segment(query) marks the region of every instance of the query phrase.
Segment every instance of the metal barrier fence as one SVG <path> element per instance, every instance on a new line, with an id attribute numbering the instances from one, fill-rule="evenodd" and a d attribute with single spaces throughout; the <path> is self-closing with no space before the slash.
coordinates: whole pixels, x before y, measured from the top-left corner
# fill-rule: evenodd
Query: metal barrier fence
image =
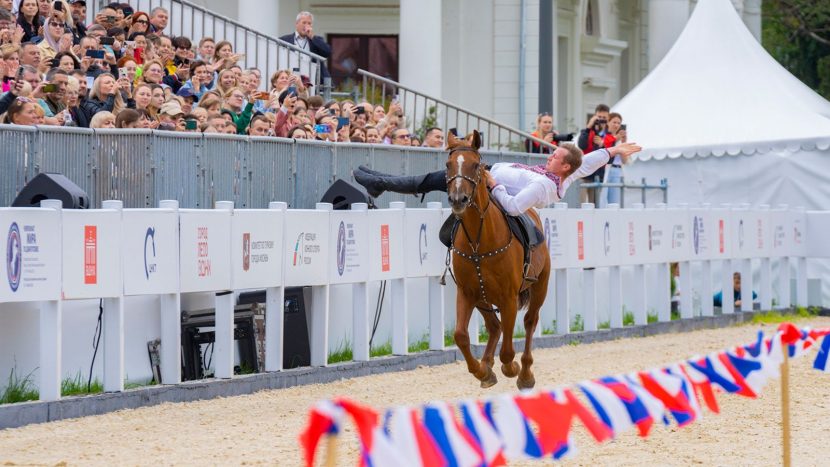
<path id="1" fill-rule="evenodd" d="M 62 173 L 87 192 L 92 207 L 100 207 L 103 200 L 120 199 L 127 208 L 157 207 L 160 200 L 177 199 L 182 208 L 212 208 L 217 200 L 232 200 L 240 208 L 267 208 L 270 201 L 286 201 L 291 208 L 312 209 L 334 181 L 340 178 L 353 182 L 352 170 L 362 164 L 393 174 L 418 174 L 444 169 L 447 153 L 435 149 L 381 145 L 292 140 L 279 138 L 124 129 L 96 129 L 61 127 L 31 127 L 0 124 L 0 206 L 9 206 L 22 188 L 37 174 L 43 172 Z M 539 155 L 499 151 L 481 151 L 485 163 L 506 162 L 541 164 L 545 159 Z M 421 197 L 386 192 L 377 200 L 383 207 L 392 201 L 405 201 L 409 207 L 421 207 Z M 445 193 L 430 193 L 423 200 L 447 203 Z M 578 207 L 578 190 L 571 190 L 565 201 L 572 207 Z"/>
<path id="2" fill-rule="evenodd" d="M 537 138 L 524 131 L 505 125 L 446 101 L 428 95 L 381 76 L 359 69 L 358 74 L 362 77 L 361 94 L 371 102 L 386 107 L 387 100 L 394 99 L 400 104 L 407 119 L 406 125 L 411 131 L 420 135 L 426 128 L 434 126 L 442 129 L 445 134 L 452 128 L 457 129 L 458 133 L 464 135 L 475 129 L 482 133 L 483 142 L 482 147 L 491 150 L 525 151 L 526 140 L 532 140 L 545 147 L 556 149 L 551 144 Z"/>
<path id="3" fill-rule="evenodd" d="M 313 92 L 320 92 L 321 75 L 320 67 L 327 59 L 299 48 L 278 38 L 261 33 L 227 17 L 215 13 L 203 7 L 184 0 L 128 0 L 135 10 L 150 13 L 153 8 L 160 7 L 165 8 L 169 13 L 168 26 L 164 32 L 172 36 L 186 36 L 196 44 L 204 37 L 212 37 L 217 41 L 226 40 L 232 43 L 235 54 L 244 54 L 244 67 L 257 67 L 262 72 L 261 89 L 268 89 L 270 85 L 269 79 L 274 72 L 299 67 L 301 73 L 308 76 L 314 84 Z M 88 2 L 87 24 L 91 24 L 97 11 L 101 8 L 99 3 L 107 4 L 109 2 Z"/>

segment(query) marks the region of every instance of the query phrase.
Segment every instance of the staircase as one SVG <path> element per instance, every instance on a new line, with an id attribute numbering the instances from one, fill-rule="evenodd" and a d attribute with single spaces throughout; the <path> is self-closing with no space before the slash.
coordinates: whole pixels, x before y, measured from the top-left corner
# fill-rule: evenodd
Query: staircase
<path id="1" fill-rule="evenodd" d="M 202 37 L 213 37 L 216 41 L 227 40 L 233 44 L 235 53 L 244 54 L 244 68 L 257 67 L 262 73 L 262 84 L 264 89 L 268 89 L 270 76 L 278 70 L 300 68 L 300 73 L 309 77 L 314 85 L 313 90 L 320 91 L 321 65 L 326 59 L 315 54 L 305 51 L 275 37 L 263 34 L 229 18 L 214 13 L 201 6 L 182 0 L 126 0 L 135 10 L 150 13 L 153 8 L 162 7 L 168 11 L 170 16 L 167 29 L 163 32 L 171 37 L 182 36 L 190 38 L 196 46 Z M 88 2 L 88 25 L 102 5 L 108 2 Z"/>

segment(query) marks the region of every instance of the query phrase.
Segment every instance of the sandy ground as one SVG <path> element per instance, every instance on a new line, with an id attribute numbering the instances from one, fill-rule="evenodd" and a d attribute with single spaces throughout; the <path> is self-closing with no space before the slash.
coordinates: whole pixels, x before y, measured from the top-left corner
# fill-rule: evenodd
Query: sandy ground
<path id="1" fill-rule="evenodd" d="M 488 390 L 481 390 L 461 362 L 393 374 L 364 377 L 333 383 L 262 392 L 253 395 L 182 404 L 169 404 L 0 431 L 0 465 L 60 464 L 79 465 L 214 465 L 259 464 L 293 466 L 302 464 L 296 437 L 305 424 L 308 407 L 319 399 L 347 395 L 378 408 L 404 404 L 417 404 L 431 400 L 455 400 L 515 391 L 514 381 L 499 375 L 499 384 Z M 640 438 L 632 431 L 605 445 L 594 444 L 580 425 L 574 436 L 578 451 L 565 465 L 776 465 L 781 463 L 780 386 L 774 380 L 757 401 L 724 394 L 719 396 L 721 415 L 707 414 L 701 421 L 683 428 L 656 426 L 648 440 Z M 657 366 L 697 354 L 752 341 L 759 325 L 748 325 L 716 330 L 626 340 L 535 351 L 537 388 L 569 384 L 588 378 Z M 827 443 L 830 439 L 830 376 L 811 370 L 812 356 L 793 362 L 791 373 L 793 424 L 793 466 L 828 465 Z M 357 465 L 357 449 L 351 425 L 341 443 L 338 465 Z M 830 326 L 830 319 L 822 318 L 798 322 L 816 327 Z M 511 465 L 545 465 L 553 462 L 529 460 Z M 770 332 L 775 326 L 767 325 L 762 327 Z"/>

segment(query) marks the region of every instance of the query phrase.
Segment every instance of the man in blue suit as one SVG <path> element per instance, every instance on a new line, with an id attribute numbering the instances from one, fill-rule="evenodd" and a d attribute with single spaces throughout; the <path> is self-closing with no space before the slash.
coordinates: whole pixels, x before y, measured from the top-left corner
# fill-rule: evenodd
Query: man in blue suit
<path id="1" fill-rule="evenodd" d="M 295 25 L 295 33 L 282 36 L 279 38 L 284 41 L 292 44 L 304 50 L 329 59 L 331 52 L 330 47 L 321 36 L 315 36 L 313 32 L 313 15 L 307 11 L 302 11 L 297 15 Z M 325 78 L 330 76 L 326 64 L 321 64 L 321 77 Z"/>

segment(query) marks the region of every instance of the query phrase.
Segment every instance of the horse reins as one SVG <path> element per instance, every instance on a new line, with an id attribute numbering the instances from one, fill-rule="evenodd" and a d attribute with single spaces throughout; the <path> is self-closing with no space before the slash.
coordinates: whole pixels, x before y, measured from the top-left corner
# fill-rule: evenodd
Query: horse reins
<path id="1" fill-rule="evenodd" d="M 512 245 L 513 235 L 509 235 L 509 240 L 505 246 L 489 252 L 481 254 L 478 253 L 483 226 L 483 222 L 487 211 L 492 203 L 491 196 L 488 191 L 488 202 L 484 209 L 480 209 L 473 196 L 472 198 L 468 205 L 474 208 L 479 214 L 479 225 L 477 237 L 475 243 L 471 238 L 462 219 L 456 215 L 457 225 L 460 224 L 467 240 L 468 244 L 473 252 L 470 254 L 465 253 L 455 248 L 454 243 L 452 243 L 448 250 L 445 266 L 450 272 L 453 279 L 457 285 L 457 281 L 450 267 L 450 252 L 454 253 L 463 258 L 474 263 L 479 284 L 480 292 L 483 301 L 485 305 L 491 306 L 491 309 L 486 311 L 494 311 L 487 297 L 483 277 L 481 270 L 481 261 L 486 258 L 496 256 L 506 251 Z M 448 186 L 454 180 L 460 178 L 468 181 L 473 184 L 473 195 L 476 193 L 478 184 L 481 182 L 481 167 L 476 171 L 477 178 L 475 179 L 463 174 L 460 166 L 458 173 L 451 177 L 448 176 L 446 180 Z M 457 151 L 466 151 L 477 152 L 473 147 L 455 147 L 449 153 L 449 155 Z M 452 233 L 452 238 L 454 241 L 455 233 L 455 228 Z"/>

